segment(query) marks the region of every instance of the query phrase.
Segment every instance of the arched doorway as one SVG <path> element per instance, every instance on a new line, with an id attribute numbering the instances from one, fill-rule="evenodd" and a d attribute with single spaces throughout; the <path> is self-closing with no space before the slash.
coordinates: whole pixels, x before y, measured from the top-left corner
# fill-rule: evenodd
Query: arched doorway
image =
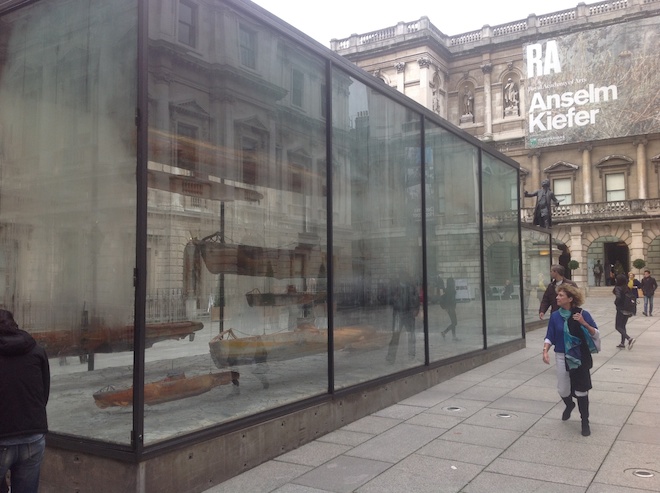
<path id="1" fill-rule="evenodd" d="M 587 272 L 589 286 L 595 286 L 593 271 L 593 267 L 599 259 L 604 266 L 603 280 L 602 285 L 613 285 L 613 281 L 610 276 L 611 271 L 620 266 L 624 273 L 629 271 L 630 267 L 630 252 L 627 244 L 619 238 L 614 236 L 604 236 L 596 239 L 589 247 L 587 257 L 588 261 Z"/>

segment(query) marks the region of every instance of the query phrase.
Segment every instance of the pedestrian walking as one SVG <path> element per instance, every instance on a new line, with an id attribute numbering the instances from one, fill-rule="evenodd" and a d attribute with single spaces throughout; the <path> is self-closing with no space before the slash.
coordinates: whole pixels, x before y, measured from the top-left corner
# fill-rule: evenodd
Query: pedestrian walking
<path id="1" fill-rule="evenodd" d="M 595 284 L 596 286 L 600 286 L 601 284 L 603 272 L 603 267 L 600 261 L 601 260 L 597 260 L 596 264 L 594 265 L 593 270 Z"/>
<path id="2" fill-rule="evenodd" d="M 549 349 L 554 346 L 558 393 L 566 405 L 562 415 L 562 420 L 567 422 L 575 406 L 572 397 L 576 397 L 581 417 L 581 434 L 588 437 L 591 433 L 589 419 L 589 405 L 588 392 L 592 387 L 590 371 L 593 365 L 591 352 L 597 352 L 600 341 L 599 331 L 595 322 L 589 312 L 580 308 L 584 301 L 583 295 L 575 286 L 563 284 L 557 288 L 557 303 L 559 308 L 551 314 L 549 321 L 543 349 L 543 363 L 550 364 Z"/>
<path id="3" fill-rule="evenodd" d="M 552 280 L 548 285 L 543 295 L 539 309 L 539 318 L 542 320 L 549 307 L 551 309 L 551 313 L 558 309 L 556 298 L 556 289 L 564 283 L 577 287 L 576 283 L 564 277 L 565 273 L 565 270 L 563 266 L 557 264 L 552 266 L 550 272 L 550 276 Z"/>
<path id="4" fill-rule="evenodd" d="M 651 276 L 651 272 L 648 269 L 644 271 L 644 275 L 640 283 L 642 291 L 644 298 L 644 303 L 643 316 L 652 316 L 653 306 L 653 300 L 655 291 L 658 286 L 656 280 Z"/>
<path id="5" fill-rule="evenodd" d="M 614 303 L 616 307 L 615 328 L 621 335 L 621 342 L 617 347 L 621 349 L 626 347 L 625 343 L 628 342 L 628 349 L 631 350 L 636 340 L 628 335 L 626 327 L 628 319 L 632 316 L 633 312 L 631 311 L 630 302 L 632 296 L 627 284 L 627 277 L 623 274 L 618 274 L 615 279 L 615 285 L 613 292 L 615 299 Z"/>

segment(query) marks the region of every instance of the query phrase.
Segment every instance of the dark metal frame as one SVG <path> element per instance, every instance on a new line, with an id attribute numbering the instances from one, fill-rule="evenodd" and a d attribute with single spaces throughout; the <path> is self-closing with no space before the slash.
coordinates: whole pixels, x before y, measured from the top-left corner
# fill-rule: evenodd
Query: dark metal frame
<path id="1" fill-rule="evenodd" d="M 138 13 L 136 126 L 138 135 L 136 172 L 137 198 L 136 225 L 136 267 L 134 273 L 135 303 L 134 376 L 133 427 L 130 445 L 115 444 L 91 439 L 52 433 L 47 437 L 49 446 L 88 453 L 128 462 L 139 462 L 179 448 L 206 440 L 349 395 L 428 370 L 450 365 L 488 349 L 487 340 L 486 309 L 482 309 L 483 337 L 483 349 L 462 354 L 437 362 L 430 362 L 428 334 L 428 304 L 426 204 L 425 193 L 422 194 L 422 252 L 424 303 L 425 364 L 339 390 L 335 389 L 332 327 L 333 323 L 332 309 L 328 313 L 328 394 L 302 400 L 230 422 L 216 425 L 151 445 L 144 445 L 144 391 L 145 345 L 146 268 L 147 222 L 148 80 L 148 0 L 136 0 Z M 340 69 L 363 84 L 386 95 L 395 102 L 417 113 L 421 123 L 421 186 L 425 191 L 425 133 L 427 120 L 479 149 L 478 160 L 478 173 L 479 211 L 483 211 L 482 168 L 482 153 L 487 152 L 512 168 L 520 170 L 517 162 L 494 151 L 481 141 L 443 120 L 430 110 L 408 98 L 394 89 L 381 84 L 370 75 L 309 37 L 248 0 L 222 0 L 227 4 L 258 22 L 277 31 L 325 61 L 326 87 L 326 123 L 327 236 L 328 240 L 327 265 L 328 287 L 333 286 L 332 242 L 333 238 L 332 209 L 332 73 L 334 68 Z M 49 0 L 19 0 L 6 9 L 0 8 L 0 15 L 39 1 Z M 482 267 L 484 258 L 483 215 L 480 213 L 480 254 Z M 332 306 L 333 290 L 328 288 L 327 303 Z M 520 283 L 522 287 L 522 258 L 519 254 Z M 481 268 L 481 290 L 484 285 L 484 272 Z M 520 218 L 518 213 L 518 231 L 520 236 Z M 520 307 L 523 316 L 522 295 Z M 486 300 L 482 293 L 482 304 Z"/>

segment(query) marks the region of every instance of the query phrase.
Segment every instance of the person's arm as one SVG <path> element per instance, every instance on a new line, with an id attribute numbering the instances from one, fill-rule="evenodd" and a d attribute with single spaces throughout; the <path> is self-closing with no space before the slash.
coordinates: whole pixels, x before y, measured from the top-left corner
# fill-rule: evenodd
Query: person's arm
<path id="1" fill-rule="evenodd" d="M 551 283 L 546 289 L 543 296 L 540 306 L 539 311 L 539 319 L 543 319 L 544 314 L 547 312 L 548 308 L 552 306 L 552 302 L 551 300 L 552 296 L 552 292 L 554 292 L 554 288 L 553 290 Z"/>
<path id="2" fill-rule="evenodd" d="M 591 336 L 594 336 L 598 329 L 596 324 L 591 314 L 583 310 L 581 312 L 574 314 L 573 318 L 586 328 Z"/>
<path id="3" fill-rule="evenodd" d="M 549 364 L 550 362 L 549 351 L 553 344 L 554 322 L 552 315 L 549 321 L 545 339 L 542 352 L 542 359 L 544 363 Z"/>

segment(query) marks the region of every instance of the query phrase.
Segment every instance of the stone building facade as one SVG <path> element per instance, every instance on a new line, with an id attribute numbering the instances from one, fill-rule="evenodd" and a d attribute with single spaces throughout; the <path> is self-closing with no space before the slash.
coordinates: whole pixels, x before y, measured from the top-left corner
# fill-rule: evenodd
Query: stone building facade
<path id="1" fill-rule="evenodd" d="M 660 58 L 656 50 L 660 28 L 660 0 L 618 0 L 579 5 L 574 8 L 491 26 L 454 36 L 446 36 L 426 18 L 330 42 L 332 49 L 383 81 L 520 163 L 520 204 L 523 221 L 531 223 L 535 198 L 524 198 L 523 192 L 538 190 L 543 179 L 549 179 L 554 192 L 562 201 L 553 210 L 553 261 L 573 259 L 581 265 L 572 275 L 581 285 L 594 286 L 593 266 L 599 259 L 607 268 L 618 261 L 628 270 L 641 274 L 631 263 L 642 258 L 653 273 L 660 271 L 660 171 L 660 102 L 658 98 Z"/>

